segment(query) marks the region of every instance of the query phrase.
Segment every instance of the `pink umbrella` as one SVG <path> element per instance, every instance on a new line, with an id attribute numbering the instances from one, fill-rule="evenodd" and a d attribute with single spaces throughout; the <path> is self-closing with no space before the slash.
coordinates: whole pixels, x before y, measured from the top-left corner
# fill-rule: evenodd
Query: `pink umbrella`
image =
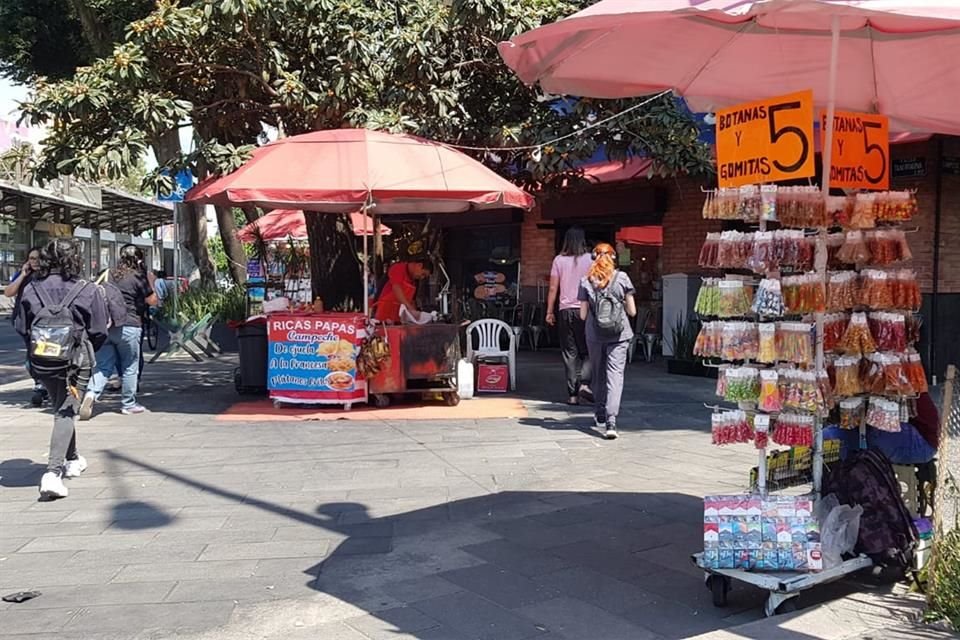
<path id="1" fill-rule="evenodd" d="M 539 83 L 546 92 L 607 98 L 638 96 L 664 90 L 678 90 L 695 111 L 712 111 L 740 103 L 812 88 L 817 107 L 881 113 L 891 118 L 891 130 L 960 134 L 960 118 L 956 106 L 960 101 L 960 36 L 960 4 L 954 0 L 774 0 L 762 1 L 710 0 L 604 0 L 563 20 L 526 32 L 499 46 L 502 57 L 525 83 Z"/>
<path id="2" fill-rule="evenodd" d="M 343 213 L 369 207 L 376 216 L 403 213 L 453 213 L 477 209 L 514 207 L 529 209 L 534 205 L 533 197 L 474 159 L 448 146 L 409 135 L 395 135 L 362 129 L 342 129 L 321 131 L 285 138 L 258 148 L 243 166 L 230 174 L 203 182 L 189 191 L 185 200 L 201 203 L 252 203 L 268 208 L 300 208 L 311 211 Z"/>
<path id="3" fill-rule="evenodd" d="M 244 227 L 237 232 L 237 236 L 241 241 L 250 242 L 254 240 L 256 236 L 255 229 L 259 229 L 261 236 L 267 240 L 273 240 L 291 238 L 297 240 L 301 240 L 307 237 L 305 216 L 303 210 L 279 209 L 271 212 Z M 352 212 L 350 216 L 351 226 L 356 236 L 373 236 L 373 222 L 371 218 L 359 212 Z M 379 224 L 380 235 L 391 235 L 391 229 L 385 225 Z"/>

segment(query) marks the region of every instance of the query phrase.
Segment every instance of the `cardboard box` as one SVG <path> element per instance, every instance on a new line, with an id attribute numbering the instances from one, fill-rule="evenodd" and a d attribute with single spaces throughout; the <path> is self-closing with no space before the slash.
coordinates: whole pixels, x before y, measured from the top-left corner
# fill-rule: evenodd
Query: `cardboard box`
<path id="1" fill-rule="evenodd" d="M 506 393 L 509 387 L 509 369 L 507 364 L 498 364 L 478 363 L 477 368 L 477 376 L 476 391 L 483 393 Z"/>

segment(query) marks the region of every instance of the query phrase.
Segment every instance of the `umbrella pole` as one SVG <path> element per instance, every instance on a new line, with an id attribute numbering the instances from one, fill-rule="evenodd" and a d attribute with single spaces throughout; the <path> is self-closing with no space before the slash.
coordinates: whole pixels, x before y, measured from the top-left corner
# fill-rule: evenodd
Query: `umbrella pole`
<path id="1" fill-rule="evenodd" d="M 824 199 L 829 200 L 830 176 L 832 161 L 836 91 L 840 37 L 840 25 L 839 16 L 833 15 L 831 27 L 831 43 L 826 121 L 823 125 L 824 129 L 824 142 L 822 152 L 822 186 Z M 815 426 L 812 474 L 814 496 L 819 495 L 822 486 L 823 466 L 823 444 L 822 419 L 818 417 Z M 823 328 L 824 324 L 824 313 L 815 313 L 816 325 L 816 368 L 818 376 L 824 370 Z M 826 231 L 821 229 L 817 242 L 816 265 L 818 276 L 825 281 L 827 262 Z"/>
<path id="2" fill-rule="evenodd" d="M 365 205 L 362 210 L 363 218 L 363 299 L 364 303 L 363 308 L 365 316 L 369 317 L 369 275 L 368 252 L 368 238 L 366 226 L 367 214 L 367 208 Z"/>

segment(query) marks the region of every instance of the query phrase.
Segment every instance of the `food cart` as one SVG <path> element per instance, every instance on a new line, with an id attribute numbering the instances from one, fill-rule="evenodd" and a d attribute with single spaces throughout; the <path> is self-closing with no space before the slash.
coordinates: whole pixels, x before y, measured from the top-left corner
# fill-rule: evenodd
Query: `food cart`
<path id="1" fill-rule="evenodd" d="M 282 139 L 256 149 L 241 171 L 203 181 L 186 194 L 189 202 L 228 205 L 250 204 L 269 209 L 285 209 L 295 205 L 307 215 L 363 214 L 371 217 L 375 248 L 380 244 L 380 217 L 401 216 L 465 215 L 474 210 L 516 208 L 530 209 L 535 201 L 530 195 L 473 159 L 450 147 L 412 136 L 387 134 L 359 128 L 315 132 Z M 364 295 L 364 314 L 336 314 L 283 310 L 268 314 L 268 390 L 276 403 L 341 404 L 347 408 L 372 396 L 377 404 L 385 407 L 391 395 L 415 392 L 442 393 L 448 405 L 458 403 L 456 373 L 460 352 L 458 326 L 436 322 L 422 325 L 374 325 L 369 318 L 369 299 Z M 385 340 L 391 355 L 368 381 L 357 371 L 357 359 L 371 337 Z M 368 292 L 368 232 L 363 232 L 363 254 L 358 275 L 364 279 L 363 292 Z"/>
<path id="2" fill-rule="evenodd" d="M 456 406 L 460 400 L 457 390 L 456 372 L 460 354 L 459 327 L 453 324 L 441 323 L 379 326 L 376 331 L 385 338 L 390 349 L 390 358 L 383 369 L 369 381 L 369 392 L 376 407 L 387 407 L 390 402 L 390 395 L 410 393 L 440 393 L 448 406 Z"/>

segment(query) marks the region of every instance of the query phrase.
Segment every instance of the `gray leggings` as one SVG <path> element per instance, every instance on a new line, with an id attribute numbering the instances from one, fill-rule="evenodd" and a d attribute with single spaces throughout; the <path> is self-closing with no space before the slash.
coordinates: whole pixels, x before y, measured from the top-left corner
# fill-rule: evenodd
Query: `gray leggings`
<path id="1" fill-rule="evenodd" d="M 588 351 L 593 370 L 592 383 L 591 388 L 594 395 L 595 415 L 602 421 L 615 423 L 620 407 L 629 341 L 604 343 L 588 341 Z"/>
<path id="2" fill-rule="evenodd" d="M 66 460 L 72 460 L 78 457 L 76 442 L 76 421 L 79 409 L 80 401 L 78 396 L 82 396 L 89 380 L 90 370 L 84 369 L 70 379 L 70 383 L 78 391 L 76 396 L 68 389 L 68 379 L 64 376 L 41 377 L 41 382 L 47 390 L 54 410 L 54 425 L 51 437 L 47 470 L 56 472 L 61 471 Z"/>

